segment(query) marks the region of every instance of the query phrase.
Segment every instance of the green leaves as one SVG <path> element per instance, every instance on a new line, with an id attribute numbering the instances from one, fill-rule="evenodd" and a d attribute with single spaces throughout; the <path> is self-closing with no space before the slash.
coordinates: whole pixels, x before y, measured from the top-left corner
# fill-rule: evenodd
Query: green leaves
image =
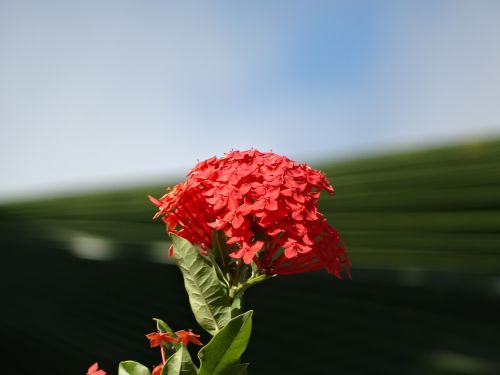
<path id="1" fill-rule="evenodd" d="M 162 371 L 162 375 L 212 375 L 216 374 L 225 375 L 247 375 L 247 364 L 240 364 L 240 359 L 248 344 L 252 326 L 252 311 L 237 316 L 231 320 L 231 314 L 236 315 L 242 307 L 241 302 L 242 293 L 238 293 L 231 307 L 227 286 L 222 271 L 219 267 L 219 276 L 216 269 L 217 265 L 215 258 L 212 262 L 200 253 L 200 249 L 183 238 L 172 234 L 171 236 L 174 247 L 174 258 L 183 275 L 185 287 L 188 293 L 190 304 L 196 319 L 200 326 L 214 336 L 210 342 L 200 350 L 199 355 L 201 363 L 198 371 L 184 345 L 171 348 L 177 350 L 168 359 Z M 160 332 L 172 332 L 169 326 L 159 319 L 155 319 Z M 224 264 L 222 256 L 219 261 Z"/>
<path id="2" fill-rule="evenodd" d="M 223 328 L 212 339 L 206 346 L 202 348 L 198 354 L 201 363 L 198 375 L 224 374 L 229 375 L 246 374 L 246 366 L 239 364 L 240 358 L 248 344 L 252 326 L 252 317 L 253 311 L 249 311 L 244 314 L 238 316 L 234 318 Z"/>
<path id="3" fill-rule="evenodd" d="M 197 375 L 197 370 L 194 364 L 186 347 L 182 346 L 174 355 L 173 355 L 168 359 L 160 375 Z"/>
<path id="4" fill-rule="evenodd" d="M 119 363 L 118 375 L 151 375 L 151 374 L 148 368 L 137 362 L 133 361 L 124 361 Z"/>
<path id="5" fill-rule="evenodd" d="M 231 317 L 231 310 L 229 304 L 229 300 L 225 289 L 219 280 L 215 269 L 206 258 L 201 255 L 198 248 L 183 238 L 172 234 L 171 236 L 174 247 L 174 257 L 178 266 L 183 274 L 185 287 L 188 294 L 191 307 L 196 319 L 200 326 L 213 335 L 228 323 Z"/>
<path id="6" fill-rule="evenodd" d="M 153 318 L 154 321 L 156 321 L 158 331 L 163 333 L 167 332 L 171 334 L 174 334 L 174 332 L 167 323 L 162 320 L 157 318 Z"/>
<path id="7" fill-rule="evenodd" d="M 232 304 L 231 305 L 231 316 L 234 317 L 235 317 L 240 314 L 242 309 L 243 309 L 243 292 L 239 293 L 237 293 L 233 300 Z"/>
<path id="8" fill-rule="evenodd" d="M 221 375 L 247 375 L 247 369 L 249 364 L 247 363 L 242 363 L 244 364 L 239 364 L 221 372 Z"/>

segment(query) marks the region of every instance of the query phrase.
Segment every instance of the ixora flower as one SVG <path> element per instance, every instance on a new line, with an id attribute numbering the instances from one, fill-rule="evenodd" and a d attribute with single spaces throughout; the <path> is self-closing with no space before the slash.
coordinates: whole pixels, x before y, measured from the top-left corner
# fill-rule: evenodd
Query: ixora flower
<path id="1" fill-rule="evenodd" d="M 168 231 L 179 236 L 200 247 L 202 253 L 206 254 L 213 247 L 214 231 L 224 234 L 224 248 L 232 258 L 241 259 L 247 264 L 254 263 L 265 275 L 290 274 L 312 271 L 324 268 L 330 273 L 340 278 L 343 270 L 350 268 L 344 245 L 337 230 L 331 227 L 317 208 L 321 190 L 333 194 L 334 190 L 323 174 L 305 164 L 301 164 L 271 152 L 265 153 L 252 149 L 244 151 L 232 151 L 219 158 L 213 157 L 197 164 L 188 174 L 187 180 L 175 186 L 159 199 L 148 197 L 160 209 L 154 218 L 162 217 Z"/>
<path id="2" fill-rule="evenodd" d="M 203 345 L 199 339 L 200 335 L 193 333 L 192 330 L 180 330 L 175 332 L 175 337 L 168 332 L 155 332 L 145 335 L 150 342 L 150 347 L 153 348 L 161 345 L 165 342 L 174 343 L 179 343 L 185 346 L 190 342 L 196 345 L 201 346 Z"/>
<path id="3" fill-rule="evenodd" d="M 96 362 L 88 368 L 87 375 L 106 375 L 106 372 L 103 370 L 98 369 L 98 363 Z"/>
<path id="4" fill-rule="evenodd" d="M 163 333 L 159 332 L 155 332 L 151 333 L 146 335 L 146 336 L 150 342 L 150 347 L 153 348 L 162 345 L 163 342 L 167 342 L 174 343 L 179 341 L 176 338 L 171 336 L 168 332 Z"/>
<path id="5" fill-rule="evenodd" d="M 176 331 L 175 334 L 177 336 L 178 340 L 179 343 L 185 346 L 187 346 L 189 342 L 190 342 L 198 346 L 202 346 L 203 344 L 199 339 L 200 335 L 198 335 L 194 334 L 191 330 L 186 331 L 184 330 L 179 330 L 181 331 Z"/>
<path id="6" fill-rule="evenodd" d="M 157 331 L 146 335 L 152 348 L 159 348 L 162 362 L 150 372 L 149 368 L 136 361 L 120 361 L 118 373 L 132 375 L 190 374 L 207 375 L 215 374 L 238 375 L 247 374 L 248 363 L 242 363 L 242 356 L 248 345 L 251 333 L 253 311 L 244 309 L 244 293 L 250 287 L 276 275 L 306 272 L 324 269 L 341 279 L 344 269 L 349 274 L 350 264 L 340 234 L 327 223 L 326 219 L 318 210 L 318 201 L 323 190 L 333 195 L 334 189 L 321 172 L 271 152 L 264 153 L 251 149 L 244 151 L 232 151 L 219 158 L 213 157 L 197 164 L 188 174 L 186 181 L 176 185 L 160 198 L 148 197 L 159 209 L 154 218 L 162 217 L 173 244 L 170 252 L 182 274 L 191 309 L 198 324 L 212 337 L 205 346 L 200 340 L 200 336 L 189 330 L 173 331 L 164 321 L 155 318 Z M 194 363 L 187 347 L 189 343 L 200 346 L 198 353 L 199 365 Z M 87 375 L 105 375 L 96 363 L 89 368 Z"/>

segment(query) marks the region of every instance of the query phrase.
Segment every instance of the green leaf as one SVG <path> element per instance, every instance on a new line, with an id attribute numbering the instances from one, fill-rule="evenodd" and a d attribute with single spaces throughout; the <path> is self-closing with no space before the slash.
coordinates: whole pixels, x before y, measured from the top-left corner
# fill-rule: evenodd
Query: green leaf
<path id="1" fill-rule="evenodd" d="M 172 234 L 171 236 L 174 247 L 174 257 L 178 266 L 183 274 L 185 287 L 188 294 L 191 307 L 195 317 L 200 326 L 212 335 L 216 334 L 219 330 L 227 324 L 231 317 L 231 311 L 228 297 L 221 283 L 218 278 L 214 267 L 207 259 L 200 254 L 199 248 L 193 245 L 183 238 Z"/>
<path id="2" fill-rule="evenodd" d="M 148 368 L 137 362 L 133 361 L 124 361 L 119 363 L 118 375 L 151 375 L 151 374 Z"/>
<path id="3" fill-rule="evenodd" d="M 236 294 L 231 305 L 231 315 L 232 317 L 236 317 L 237 315 L 241 314 L 241 310 L 243 309 L 243 298 L 244 292 L 243 292 Z"/>
<path id="4" fill-rule="evenodd" d="M 182 346 L 174 355 L 173 355 L 168 359 L 163 368 L 161 375 L 197 375 L 197 370 L 194 364 L 186 347 Z"/>
<path id="5" fill-rule="evenodd" d="M 226 275 L 225 275 L 223 270 L 222 270 L 217 262 L 217 261 L 212 252 L 208 252 L 207 255 L 211 263 L 215 269 L 218 278 L 220 283 L 221 283 L 225 294 L 228 294 L 228 291 L 230 287 L 229 282 Z"/>
<path id="6" fill-rule="evenodd" d="M 224 247 L 225 241 L 225 234 L 221 231 L 214 231 L 212 237 L 212 247 L 209 251 L 209 255 L 214 258 L 215 264 L 219 265 L 222 270 L 227 270 L 227 266 L 231 260 L 229 256 L 229 251 Z"/>
<path id="7" fill-rule="evenodd" d="M 242 363 L 244 364 L 239 364 L 221 372 L 221 375 L 247 375 L 247 370 L 249 363 Z"/>
<path id="8" fill-rule="evenodd" d="M 157 325 L 157 330 L 163 333 L 168 332 L 172 334 L 174 334 L 174 331 L 169 327 L 167 323 L 162 320 L 157 318 L 153 318 L 154 322 L 155 320 Z"/>
<path id="9" fill-rule="evenodd" d="M 200 359 L 200 366 L 199 375 L 206 375 L 221 374 L 238 364 L 241 356 L 247 347 L 252 327 L 252 317 L 253 311 L 249 311 L 232 319 L 221 331 L 217 333 L 207 345 L 201 349 L 198 355 Z"/>

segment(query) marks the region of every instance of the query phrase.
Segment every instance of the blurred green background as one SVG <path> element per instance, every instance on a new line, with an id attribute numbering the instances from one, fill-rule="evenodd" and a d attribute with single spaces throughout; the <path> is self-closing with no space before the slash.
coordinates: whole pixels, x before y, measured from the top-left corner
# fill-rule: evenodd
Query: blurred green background
<path id="1" fill-rule="evenodd" d="M 255 309 L 254 329 L 246 358 L 252 374 L 500 374 L 500 140 L 486 140 L 401 153 L 383 154 L 343 161 L 317 163 L 337 189 L 335 198 L 323 194 L 320 204 L 330 223 L 342 232 L 353 266 L 353 280 L 340 281 L 323 272 L 275 278 L 253 288 L 247 294 L 247 307 Z M 149 348 L 143 334 L 154 330 L 153 317 L 160 317 L 177 329 L 198 328 L 191 315 L 179 272 L 167 259 L 167 243 L 162 223 L 150 220 L 155 210 L 146 198 L 146 194 L 161 195 L 169 182 L 159 185 L 5 204 L 0 207 L 0 241 L 3 259 L 0 285 L 4 302 L 0 316 L 0 331 L 5 347 L 2 373 L 27 373 L 80 374 L 96 359 L 112 375 L 119 360 L 132 359 L 151 365 L 159 363 L 159 354 Z"/>

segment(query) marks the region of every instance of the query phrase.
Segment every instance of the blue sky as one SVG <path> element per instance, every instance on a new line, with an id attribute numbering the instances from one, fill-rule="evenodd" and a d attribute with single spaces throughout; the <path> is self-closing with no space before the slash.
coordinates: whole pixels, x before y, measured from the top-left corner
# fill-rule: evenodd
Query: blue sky
<path id="1" fill-rule="evenodd" d="M 500 2 L 496 1 L 259 1 L 249 2 L 163 1 L 0 1 L 0 198 L 28 196 L 51 192 L 154 181 L 187 171 L 196 161 L 235 148 L 256 148 L 275 151 L 305 162 L 327 157 L 334 159 L 383 150 L 404 148 L 500 133 Z"/>

